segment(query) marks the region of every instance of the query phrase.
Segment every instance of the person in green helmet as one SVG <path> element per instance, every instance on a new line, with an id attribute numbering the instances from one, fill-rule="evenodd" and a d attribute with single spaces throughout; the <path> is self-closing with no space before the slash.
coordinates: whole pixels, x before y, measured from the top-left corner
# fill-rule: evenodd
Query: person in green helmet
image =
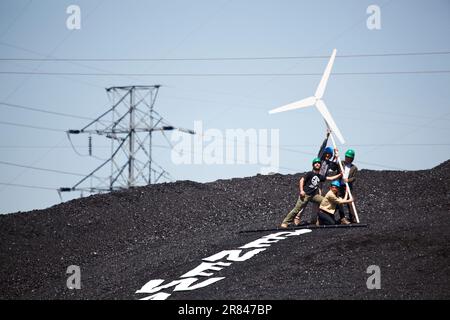
<path id="1" fill-rule="evenodd" d="M 325 176 L 334 175 L 339 170 L 338 165 L 338 150 L 327 146 L 329 137 L 332 132 L 327 128 L 325 139 L 319 149 L 317 157 L 321 159 L 321 163 L 320 174 Z M 312 207 L 313 217 L 314 215 L 318 216 L 319 210 L 319 205 L 313 202 L 313 209 Z M 300 218 L 303 213 L 301 210 L 294 219 L 294 224 L 297 225 L 301 224 Z M 319 195 L 323 196 L 326 192 L 325 184 L 320 183 L 319 190 Z M 317 218 L 313 218 L 311 222 L 313 224 L 317 222 Z"/>
<path id="2" fill-rule="evenodd" d="M 345 154 L 345 159 L 341 162 L 344 172 L 342 172 L 341 186 L 339 192 L 340 196 L 344 196 L 347 192 L 345 183 L 348 183 L 351 192 L 353 192 L 353 186 L 356 180 L 356 175 L 359 169 L 353 163 L 355 156 L 355 151 L 352 149 L 348 149 Z M 356 223 L 356 219 L 350 204 L 347 204 L 349 212 L 349 216 L 352 223 Z M 339 208 L 339 214 L 341 218 L 345 218 L 345 213 L 342 204 Z"/>
<path id="3" fill-rule="evenodd" d="M 313 169 L 309 172 L 302 176 L 299 182 L 299 191 L 300 193 L 297 202 L 295 206 L 286 216 L 282 222 L 281 228 L 287 228 L 297 214 L 304 208 L 305 208 L 310 201 L 319 204 L 322 202 L 323 198 L 319 193 L 319 189 L 320 183 L 326 180 L 334 180 L 340 178 L 342 174 L 340 173 L 334 176 L 326 177 L 320 174 L 321 162 L 321 158 L 314 158 L 312 162 Z"/>

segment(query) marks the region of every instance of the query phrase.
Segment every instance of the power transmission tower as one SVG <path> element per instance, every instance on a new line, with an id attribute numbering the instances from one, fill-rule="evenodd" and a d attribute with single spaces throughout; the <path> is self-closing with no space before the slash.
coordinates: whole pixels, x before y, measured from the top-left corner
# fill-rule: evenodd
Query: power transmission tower
<path id="1" fill-rule="evenodd" d="M 170 175 L 152 159 L 152 135 L 157 130 L 170 142 L 164 131 L 178 130 L 191 134 L 196 134 L 191 130 L 175 127 L 169 124 L 154 108 L 160 85 L 152 86 L 133 86 L 111 87 L 106 90 L 113 104 L 111 108 L 81 129 L 66 131 L 71 144 L 70 134 L 89 134 L 89 155 L 92 155 L 91 135 L 95 134 L 103 136 L 111 140 L 111 157 L 71 187 L 63 187 L 59 189 L 59 193 L 63 192 L 76 191 L 95 193 L 125 189 L 136 186 L 157 183 L 162 177 L 170 179 Z M 101 177 L 96 174 L 109 163 L 110 165 L 110 173 L 108 177 Z M 86 181 L 90 181 L 90 186 L 85 186 Z"/>

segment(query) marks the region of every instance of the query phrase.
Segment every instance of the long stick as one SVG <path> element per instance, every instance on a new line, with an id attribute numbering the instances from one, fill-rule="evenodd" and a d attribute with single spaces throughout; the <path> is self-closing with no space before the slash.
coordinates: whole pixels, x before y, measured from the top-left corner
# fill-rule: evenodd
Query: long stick
<path id="1" fill-rule="evenodd" d="M 356 207 L 354 203 L 355 202 L 351 202 L 352 207 L 356 220 L 357 223 L 360 223 L 358 214 L 357 213 Z M 333 133 L 330 129 L 330 134 L 335 151 L 337 148 L 335 140 L 333 136 Z M 339 155 L 338 157 L 338 163 L 342 173 L 344 173 L 344 171 Z M 347 182 L 345 182 L 350 198 L 353 199 L 350 188 Z"/>

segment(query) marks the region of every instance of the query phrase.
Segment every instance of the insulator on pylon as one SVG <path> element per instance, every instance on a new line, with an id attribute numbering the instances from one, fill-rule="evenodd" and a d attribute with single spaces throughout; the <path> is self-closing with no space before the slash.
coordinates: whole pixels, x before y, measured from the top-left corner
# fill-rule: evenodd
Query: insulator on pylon
<path id="1" fill-rule="evenodd" d="M 92 156 L 92 136 L 89 136 L 88 139 L 88 144 L 89 156 Z"/>

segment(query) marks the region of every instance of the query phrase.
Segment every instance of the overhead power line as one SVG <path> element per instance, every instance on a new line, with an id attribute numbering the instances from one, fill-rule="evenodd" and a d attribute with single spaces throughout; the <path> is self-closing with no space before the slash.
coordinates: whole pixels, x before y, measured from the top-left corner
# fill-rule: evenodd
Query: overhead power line
<path id="1" fill-rule="evenodd" d="M 351 147 L 375 147 L 373 146 L 382 147 L 389 147 L 408 146 L 414 146 L 421 147 L 428 146 L 432 147 L 437 146 L 450 146 L 450 143 L 384 143 L 382 144 L 351 144 Z M 302 145 L 295 144 L 291 145 L 279 145 L 282 147 L 314 147 L 317 146 L 312 144 L 308 145 Z"/>
<path id="2" fill-rule="evenodd" d="M 58 143 L 51 147 L 47 149 L 45 153 L 38 158 L 33 161 L 30 165 L 34 165 L 40 162 L 41 161 L 51 152 L 62 143 L 65 138 L 63 137 Z M 8 183 L 13 183 L 19 179 L 28 169 L 24 168 L 20 173 L 14 176 L 14 178 L 9 180 Z M 0 192 L 2 192 L 4 188 L 5 187 L 1 188 L 0 187 Z"/>
<path id="3" fill-rule="evenodd" d="M 269 60 L 286 60 L 309 59 L 324 59 L 330 57 L 327 55 L 307 55 L 305 56 L 282 56 L 236 57 L 214 57 L 192 58 L 185 57 L 177 58 L 56 58 L 52 57 L 48 58 L 20 58 L 6 57 L 0 58 L 0 61 L 24 61 L 37 62 L 41 61 L 50 62 L 144 62 L 167 61 L 234 61 Z M 450 54 L 450 51 L 432 51 L 428 52 L 407 52 L 385 53 L 352 54 L 336 55 L 340 58 L 355 58 L 378 57 L 412 56 L 435 55 L 445 55 Z"/>
<path id="4" fill-rule="evenodd" d="M 25 13 L 32 2 L 32 0 L 29 0 L 19 11 L 15 16 L 10 22 L 8 26 L 1 32 L 0 33 L 0 39 L 4 37 L 13 27 L 22 16 Z"/>
<path id="5" fill-rule="evenodd" d="M 0 164 L 11 166 L 19 167 L 24 168 L 42 171 L 57 173 L 62 174 L 72 175 L 79 176 L 84 176 L 82 177 L 86 176 L 83 174 L 71 172 L 58 170 L 45 168 L 37 167 L 26 165 L 13 163 L 4 161 L 0 161 Z"/>
<path id="6" fill-rule="evenodd" d="M 81 145 L 59 146 L 55 147 L 47 145 L 0 145 L 0 149 L 45 149 L 49 148 L 66 149 L 72 149 L 73 147 L 80 148 L 87 148 L 90 146 L 86 145 Z M 153 144 L 153 147 L 172 149 L 171 147 L 163 145 L 157 145 Z M 95 148 L 111 148 L 111 146 L 105 145 L 96 145 Z"/>
<path id="7" fill-rule="evenodd" d="M 31 75 L 54 76 L 117 76 L 124 77 L 128 76 L 137 77 L 147 76 L 158 77 L 172 76 L 177 77 L 253 77 L 262 77 L 295 76 L 321 76 L 323 73 L 91 73 L 69 72 L 37 72 L 15 71 L 0 71 L 0 74 L 11 75 Z M 332 74 L 332 76 L 365 75 L 392 75 L 399 74 L 397 75 L 416 74 L 441 74 L 450 73 L 450 70 L 409 70 L 404 71 L 386 71 L 364 72 L 336 72 Z"/>
<path id="8" fill-rule="evenodd" d="M 92 120 L 95 118 L 92 118 L 71 114 L 59 112 L 48 110 L 32 107 L 15 104 L 3 102 L 0 102 L 0 106 L 21 109 L 25 110 L 32 111 L 49 114 L 66 117 L 75 118 L 86 120 Z"/>
<path id="9" fill-rule="evenodd" d="M 0 124 L 14 126 L 19 127 L 23 127 L 35 129 L 48 131 L 61 132 L 66 132 L 65 130 L 53 128 L 44 127 L 31 125 L 25 124 L 16 123 L 12 122 L 0 121 Z"/>
<path id="10" fill-rule="evenodd" d="M 450 143 L 397 143 L 393 144 L 351 144 L 351 147 L 397 147 L 401 146 L 410 147 L 425 147 L 446 146 L 450 146 Z M 52 148 L 52 146 L 46 145 L 0 145 L 0 149 L 45 149 Z M 304 147 L 317 147 L 313 144 L 294 144 L 292 145 L 278 145 L 283 148 L 287 147 L 299 148 Z M 154 143 L 153 147 L 169 149 L 173 149 L 173 147 L 162 145 L 155 145 Z M 72 146 L 59 146 L 53 148 L 60 149 L 72 149 Z M 111 148 L 111 146 L 103 145 L 96 145 L 95 148 Z M 79 148 L 88 148 L 88 145 L 74 145 L 74 147 Z M 271 144 L 268 146 L 272 148 Z"/>
<path id="11" fill-rule="evenodd" d="M 56 188 L 48 187 L 44 186 L 26 185 L 22 184 L 8 183 L 0 182 L 0 185 L 8 186 L 19 187 L 30 188 L 37 189 L 50 190 L 54 191 L 58 189 Z"/>

